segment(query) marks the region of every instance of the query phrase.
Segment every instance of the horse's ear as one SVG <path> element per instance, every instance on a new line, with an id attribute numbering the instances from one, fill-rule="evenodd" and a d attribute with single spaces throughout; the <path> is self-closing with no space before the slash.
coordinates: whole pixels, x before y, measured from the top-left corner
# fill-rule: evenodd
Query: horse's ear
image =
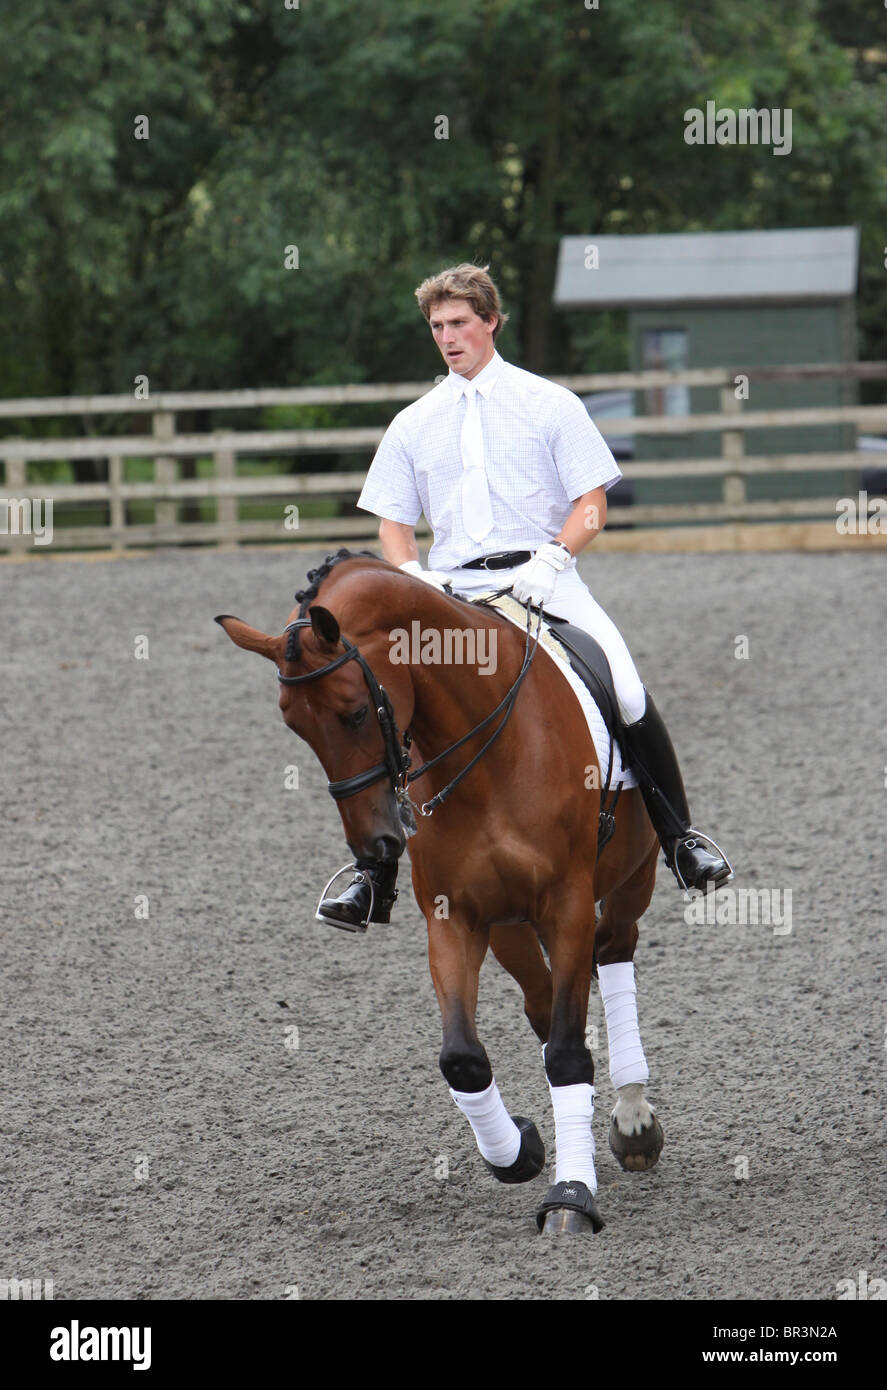
<path id="1" fill-rule="evenodd" d="M 214 620 L 223 628 L 234 643 L 244 649 L 257 652 L 279 665 L 281 658 L 281 646 L 284 640 L 281 636 L 276 637 L 265 634 L 232 615 L 218 615 Z"/>
<path id="2" fill-rule="evenodd" d="M 340 637 L 340 628 L 337 620 L 333 614 L 323 606 L 315 605 L 309 609 L 308 614 L 315 637 L 322 642 L 333 647 L 339 643 Z"/>

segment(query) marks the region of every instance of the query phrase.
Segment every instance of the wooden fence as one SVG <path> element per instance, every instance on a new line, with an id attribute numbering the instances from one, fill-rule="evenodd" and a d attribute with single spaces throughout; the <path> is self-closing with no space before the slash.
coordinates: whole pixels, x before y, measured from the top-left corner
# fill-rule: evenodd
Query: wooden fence
<path id="1" fill-rule="evenodd" d="M 299 509 L 312 499 L 354 502 L 361 488 L 365 470 L 238 476 L 239 458 L 373 451 L 383 436 L 385 426 L 214 431 L 194 434 L 176 433 L 176 413 L 199 410 L 251 410 L 269 406 L 338 406 L 412 402 L 431 388 L 432 382 L 407 383 L 214 392 L 159 393 L 144 400 L 122 395 L 0 401 L 0 421 L 75 416 L 150 416 L 151 432 L 38 439 L 9 435 L 0 439 L 5 495 L 0 498 L 0 551 L 39 553 L 73 549 L 128 548 L 198 542 L 227 547 L 254 541 L 322 544 L 376 537 L 379 523 L 371 514 L 301 517 Z M 621 466 L 626 479 L 718 477 L 721 481 L 720 501 L 609 507 L 609 526 L 594 544 L 602 550 L 813 549 L 887 545 L 887 536 L 863 517 L 855 533 L 844 534 L 838 526 L 835 494 L 770 501 L 749 501 L 746 483 L 751 476 L 847 471 L 855 478 L 865 464 L 876 465 L 879 456 L 858 451 L 747 456 L 745 433 L 763 428 L 850 425 L 865 434 L 887 433 L 887 405 L 839 406 L 781 410 L 753 410 L 737 397 L 735 382 L 741 374 L 752 384 L 826 379 L 887 380 L 887 362 L 767 368 L 713 368 L 675 372 L 609 373 L 556 379 L 579 394 L 676 386 L 718 388 L 721 411 L 677 416 L 658 415 L 606 420 L 600 427 L 609 439 L 627 434 L 660 437 L 716 431 L 722 448 L 718 457 L 627 462 Z M 54 526 L 51 545 L 42 547 L 25 523 L 50 501 L 54 509 L 72 503 L 102 503 L 108 519 L 104 524 Z M 51 484 L 28 477 L 33 462 L 106 458 L 107 481 Z M 245 520 L 238 515 L 240 500 L 279 500 L 279 515 L 273 520 Z M 180 520 L 179 503 L 202 499 L 215 501 L 215 521 Z M 179 477 L 178 459 L 212 459 L 210 476 Z M 152 460 L 150 481 L 127 480 L 124 465 L 127 459 Z M 128 502 L 153 503 L 154 521 L 134 523 L 126 516 Z M 630 529 L 612 529 L 619 522 L 631 524 Z"/>

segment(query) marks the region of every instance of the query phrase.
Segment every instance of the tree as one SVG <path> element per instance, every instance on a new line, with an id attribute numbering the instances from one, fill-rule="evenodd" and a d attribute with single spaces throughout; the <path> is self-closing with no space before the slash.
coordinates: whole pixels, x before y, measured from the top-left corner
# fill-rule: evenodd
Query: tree
<path id="1" fill-rule="evenodd" d="M 876 57 L 885 21 L 855 0 L 838 16 L 818 0 L 740 8 L 721 0 L 610 0 L 599 8 L 521 0 L 382 0 L 260 9 L 232 0 L 170 0 L 133 9 L 122 0 L 76 0 L 61 9 L 33 0 L 25 14 L 12 13 L 0 62 L 0 110 L 4 132 L 0 202 L 0 342 L 6 395 L 130 389 L 135 374 L 148 373 L 153 389 L 410 378 L 435 372 L 438 360 L 411 294 L 418 281 L 447 263 L 468 258 L 490 264 L 512 312 L 502 351 L 536 371 L 592 366 L 619 351 L 618 328 L 554 314 L 552 292 L 559 239 L 565 235 L 860 223 L 863 229 L 862 354 L 884 350 L 887 139 L 884 66 Z M 792 108 L 794 149 L 783 159 L 765 147 L 689 146 L 683 113 L 710 99 L 721 105 Z M 148 117 L 149 139 L 136 139 L 138 116 Z"/>

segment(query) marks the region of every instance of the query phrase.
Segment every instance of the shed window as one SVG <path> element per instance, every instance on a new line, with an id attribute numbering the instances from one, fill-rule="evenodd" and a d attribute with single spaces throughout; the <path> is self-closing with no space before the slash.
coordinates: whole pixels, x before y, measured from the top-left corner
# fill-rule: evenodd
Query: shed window
<path id="1" fill-rule="evenodd" d="M 643 335 L 643 366 L 645 370 L 663 370 L 678 371 L 687 369 L 687 332 L 682 329 L 658 329 L 645 331 Z M 684 384 L 650 389 L 646 394 L 646 414 L 653 415 L 681 416 L 690 414 L 689 389 Z"/>

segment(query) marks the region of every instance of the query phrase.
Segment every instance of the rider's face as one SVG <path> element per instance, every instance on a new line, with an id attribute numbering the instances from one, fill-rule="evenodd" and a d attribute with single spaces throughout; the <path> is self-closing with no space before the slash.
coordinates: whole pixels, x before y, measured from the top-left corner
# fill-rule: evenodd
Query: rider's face
<path id="1" fill-rule="evenodd" d="M 469 380 L 478 374 L 491 359 L 494 351 L 493 332 L 497 321 L 495 317 L 487 321 L 480 317 L 467 300 L 450 300 L 440 302 L 432 308 L 429 321 L 434 339 L 448 367 Z"/>

